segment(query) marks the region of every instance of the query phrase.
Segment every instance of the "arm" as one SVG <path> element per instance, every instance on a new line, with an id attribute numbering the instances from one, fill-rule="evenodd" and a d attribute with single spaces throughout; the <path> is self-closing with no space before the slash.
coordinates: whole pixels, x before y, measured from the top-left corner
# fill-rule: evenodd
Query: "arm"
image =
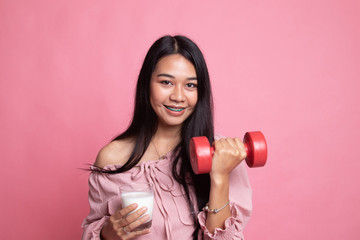
<path id="1" fill-rule="evenodd" d="M 83 231 L 82 240 L 100 240 L 100 232 L 104 225 L 109 219 L 109 216 L 103 211 L 107 208 L 107 204 L 103 202 L 100 193 L 97 182 L 98 182 L 98 177 L 96 173 L 91 173 L 89 177 L 89 189 L 88 196 L 90 208 L 90 211 L 88 215 L 84 220 L 82 225 Z"/>
<path id="2" fill-rule="evenodd" d="M 229 202 L 229 177 L 227 176 L 223 177 L 219 176 L 220 177 L 211 177 L 211 185 L 210 190 L 209 201 L 208 205 L 209 209 L 219 209 L 224 206 L 226 207 L 222 209 L 216 213 L 207 212 L 206 226 L 209 232 L 213 233 L 216 228 L 224 228 L 225 220 L 231 216 L 230 207 L 229 205 L 225 205 Z"/>
<path id="3" fill-rule="evenodd" d="M 207 213 L 203 211 L 199 215 L 199 221 L 201 226 L 204 230 L 205 235 L 205 239 L 212 239 L 216 237 L 216 239 L 243 239 L 242 230 L 250 217 L 251 209 L 251 191 L 246 171 L 244 164 L 240 164 L 246 156 L 246 153 L 241 139 L 222 139 L 214 142 L 215 150 L 213 161 L 212 169 L 210 173 L 211 185 L 209 199 L 209 209 L 217 209 L 221 208 L 230 200 L 228 205 L 217 213 Z"/>
<path id="4" fill-rule="evenodd" d="M 127 215 L 138 207 L 135 205 L 131 205 L 125 208 L 121 208 L 121 200 L 118 193 L 118 189 L 122 182 L 115 180 L 114 181 L 105 174 L 97 173 L 91 173 L 89 179 L 89 195 L 90 213 L 84 221 L 83 226 L 84 231 L 82 239 L 106 240 L 111 239 L 130 239 L 137 236 L 149 233 L 148 229 L 140 231 L 132 231 L 147 220 L 148 215 L 138 218 L 144 214 L 146 210 L 141 209 L 128 216 Z M 128 143 L 126 142 L 112 142 L 100 150 L 95 163 L 95 166 L 91 166 L 92 170 L 99 170 L 105 166 L 118 163 L 119 164 L 123 164 L 126 158 L 127 151 L 125 150 Z M 124 149 L 123 151 L 119 151 L 119 149 Z"/>
<path id="5" fill-rule="evenodd" d="M 246 153 L 244 145 L 241 140 L 237 138 L 234 139 L 228 138 L 214 141 L 215 150 L 212 163 L 212 168 L 210 174 L 211 183 L 209 199 L 209 209 L 218 209 L 225 205 L 229 200 L 229 180 L 231 171 L 246 158 Z M 217 213 L 207 213 L 206 227 L 212 234 L 216 228 L 224 228 L 225 220 L 231 216 L 230 207 L 228 204 L 226 207 Z"/>

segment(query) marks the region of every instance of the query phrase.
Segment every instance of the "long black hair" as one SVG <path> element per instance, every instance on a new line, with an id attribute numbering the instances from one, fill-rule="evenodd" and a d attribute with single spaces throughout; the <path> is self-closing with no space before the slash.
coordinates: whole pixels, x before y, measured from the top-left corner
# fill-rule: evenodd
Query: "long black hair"
<path id="1" fill-rule="evenodd" d="M 139 74 L 136 90 L 134 112 L 132 120 L 128 128 L 113 140 L 132 138 L 136 139 L 134 148 L 127 162 L 122 166 L 115 170 L 106 170 L 102 169 L 101 172 L 112 174 L 122 173 L 132 168 L 139 162 L 149 145 L 151 140 L 157 129 L 158 125 L 158 121 L 157 116 L 150 104 L 150 84 L 151 76 L 159 60 L 164 57 L 173 54 L 180 54 L 192 63 L 195 67 L 197 79 L 198 99 L 194 112 L 184 121 L 181 130 L 181 140 L 174 150 L 175 155 L 172 167 L 172 172 L 173 176 L 183 187 L 185 191 L 190 210 L 193 215 L 194 223 L 196 227 L 193 236 L 196 240 L 199 227 L 196 212 L 204 207 L 209 198 L 210 184 L 209 174 L 195 175 L 192 170 L 189 157 L 189 143 L 191 138 L 195 136 L 206 136 L 209 140 L 211 144 L 214 140 L 213 113 L 213 105 L 212 94 L 208 71 L 205 60 L 201 51 L 195 43 L 188 38 L 180 35 L 172 36 L 167 35 L 157 40 L 150 48 L 146 56 Z M 193 199 L 190 196 L 191 186 L 195 192 L 198 209 L 194 209 Z"/>

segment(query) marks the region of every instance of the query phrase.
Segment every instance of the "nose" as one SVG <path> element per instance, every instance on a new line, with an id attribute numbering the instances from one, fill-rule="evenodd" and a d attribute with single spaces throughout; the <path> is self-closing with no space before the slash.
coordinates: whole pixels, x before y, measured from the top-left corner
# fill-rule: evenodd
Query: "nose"
<path id="1" fill-rule="evenodd" d="M 185 97 L 183 88 L 180 86 L 176 85 L 173 90 L 170 96 L 170 100 L 178 102 L 181 102 L 185 100 Z"/>

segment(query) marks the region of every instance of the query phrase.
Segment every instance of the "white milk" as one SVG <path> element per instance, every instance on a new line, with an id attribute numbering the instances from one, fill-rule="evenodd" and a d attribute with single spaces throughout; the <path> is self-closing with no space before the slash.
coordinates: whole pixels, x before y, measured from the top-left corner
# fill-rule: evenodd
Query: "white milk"
<path id="1" fill-rule="evenodd" d="M 147 222 L 150 222 L 152 219 L 153 208 L 154 196 L 152 192 L 122 192 L 121 195 L 123 206 L 124 207 L 126 207 L 134 203 L 138 203 L 138 207 L 137 209 L 132 212 L 134 212 L 142 207 L 147 207 L 147 210 L 145 214 L 149 214 L 150 218 Z"/>

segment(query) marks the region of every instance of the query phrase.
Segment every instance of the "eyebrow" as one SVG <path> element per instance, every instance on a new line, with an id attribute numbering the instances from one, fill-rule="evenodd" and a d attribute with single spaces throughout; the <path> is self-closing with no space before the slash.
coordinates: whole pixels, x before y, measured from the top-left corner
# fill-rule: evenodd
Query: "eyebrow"
<path id="1" fill-rule="evenodd" d="M 172 75 L 164 73 L 161 73 L 157 75 L 157 77 L 161 77 L 161 76 L 170 78 L 174 79 L 175 77 Z M 187 78 L 187 80 L 197 80 L 197 77 L 189 77 L 191 78 Z"/>

